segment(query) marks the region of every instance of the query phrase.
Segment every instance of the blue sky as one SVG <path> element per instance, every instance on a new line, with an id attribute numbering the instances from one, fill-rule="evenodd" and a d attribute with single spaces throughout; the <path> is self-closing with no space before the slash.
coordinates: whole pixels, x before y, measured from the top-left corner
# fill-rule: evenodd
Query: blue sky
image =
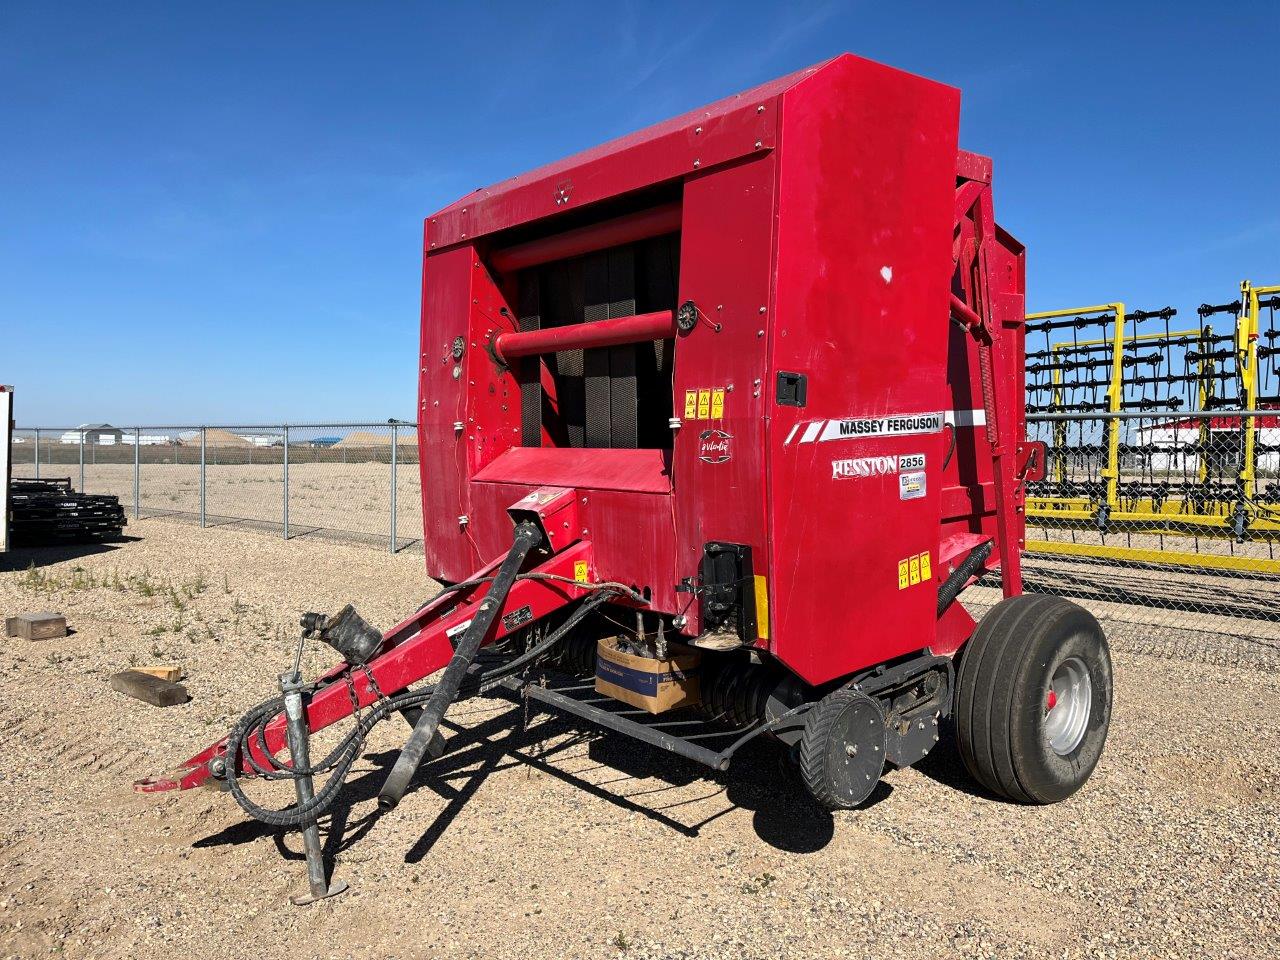
<path id="1" fill-rule="evenodd" d="M 1140 308 L 1232 299 L 1240 278 L 1280 283 L 1280 72 L 1273 57 L 1280 16 L 1276 3 L 937 4 L 891 3 L 618 3 L 496 4 L 328 3 L 186 4 L 10 3 L 0 6 L 0 378 L 16 385 L 19 423 L 164 423 L 413 417 L 422 217 L 467 191 L 846 50 L 956 85 L 963 90 L 962 145 L 995 157 L 998 217 L 1029 246 L 1029 308 L 1042 309 L 1121 298 Z"/>

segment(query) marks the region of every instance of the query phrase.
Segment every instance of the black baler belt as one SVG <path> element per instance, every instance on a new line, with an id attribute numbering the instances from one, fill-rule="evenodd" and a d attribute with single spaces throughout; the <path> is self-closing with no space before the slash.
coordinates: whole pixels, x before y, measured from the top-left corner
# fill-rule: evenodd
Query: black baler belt
<path id="1" fill-rule="evenodd" d="M 541 447 L 542 416 L 541 357 L 532 356 L 519 359 L 517 373 L 520 385 L 522 445 L 528 447 Z M 520 282 L 518 308 L 518 325 L 521 332 L 536 330 L 541 327 L 541 277 L 538 271 L 530 270 L 525 273 Z"/>

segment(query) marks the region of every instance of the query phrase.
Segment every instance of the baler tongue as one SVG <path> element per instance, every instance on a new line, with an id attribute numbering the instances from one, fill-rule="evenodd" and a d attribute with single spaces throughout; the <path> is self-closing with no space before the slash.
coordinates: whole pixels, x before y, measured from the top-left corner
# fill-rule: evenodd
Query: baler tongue
<path id="1" fill-rule="evenodd" d="M 444 752 L 438 726 L 451 703 L 516 674 L 549 653 L 588 614 L 604 601 L 622 596 L 642 606 L 645 599 L 621 584 L 587 582 L 583 572 L 593 569 L 591 543 L 570 538 L 581 528 L 576 519 L 577 492 L 567 488 L 540 488 L 511 506 L 515 524 L 512 547 L 503 557 L 449 588 L 383 637 L 348 606 L 331 618 L 309 613 L 302 619 L 302 640 L 321 639 L 338 649 L 345 661 L 314 682 L 303 683 L 298 665 L 280 675 L 280 695 L 250 710 L 224 740 L 215 743 L 172 773 L 135 782 L 136 791 L 157 792 L 221 782 L 249 815 L 276 827 L 302 827 L 311 892 L 299 904 L 334 895 L 346 887 L 326 884 L 316 821 L 334 800 L 371 727 L 397 711 L 414 721 L 414 729 L 378 798 L 384 812 L 397 804 L 425 756 Z M 585 598 L 578 608 L 528 650 L 486 671 L 479 670 L 475 655 L 489 642 L 513 633 Z M 298 802 L 277 811 L 257 805 L 242 792 L 241 777 L 293 780 Z M 310 759 L 309 734 L 357 713 L 356 726 L 324 759 Z M 444 667 L 444 673 L 434 688 L 406 689 Z M 542 560 L 532 570 L 523 569 L 536 547 Z M 329 780 L 317 791 L 312 777 L 328 772 Z M 288 746 L 291 758 L 286 764 L 274 755 Z"/>

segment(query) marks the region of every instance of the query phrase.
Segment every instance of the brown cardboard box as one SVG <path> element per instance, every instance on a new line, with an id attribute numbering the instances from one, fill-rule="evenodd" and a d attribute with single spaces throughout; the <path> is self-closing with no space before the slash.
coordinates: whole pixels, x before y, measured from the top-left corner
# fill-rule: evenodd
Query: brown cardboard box
<path id="1" fill-rule="evenodd" d="M 700 702 L 699 672 L 701 653 L 681 644 L 669 643 L 668 657 L 664 659 L 642 657 L 619 650 L 616 638 L 605 638 L 598 641 L 596 691 L 654 714 Z"/>

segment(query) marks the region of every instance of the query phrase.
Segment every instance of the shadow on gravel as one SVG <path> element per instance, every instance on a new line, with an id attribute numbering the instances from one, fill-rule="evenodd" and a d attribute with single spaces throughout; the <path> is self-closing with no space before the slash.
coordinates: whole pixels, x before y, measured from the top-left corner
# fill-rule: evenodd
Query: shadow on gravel
<path id="1" fill-rule="evenodd" d="M 927 756 L 912 767 L 926 777 L 944 786 L 975 797 L 1004 804 L 1011 802 L 996 795 L 980 785 L 970 776 L 963 763 L 952 730 L 944 729 L 939 742 Z"/>
<path id="2" fill-rule="evenodd" d="M 20 545 L 15 546 L 8 552 L 0 555 L 0 572 L 10 572 L 24 570 L 34 567 L 38 568 L 87 556 L 110 552 L 127 543 L 137 542 L 142 538 L 127 536 L 108 542 L 97 541 L 84 543 L 72 543 L 42 546 Z"/>
<path id="3" fill-rule="evenodd" d="M 423 766 L 409 788 L 430 790 L 446 802 L 426 831 L 405 854 L 405 863 L 417 863 L 425 858 L 492 774 L 521 766 L 555 778 L 594 797 L 651 820 L 685 837 L 697 837 L 705 826 L 736 809 L 752 811 L 754 831 L 765 844 L 791 853 L 812 853 L 827 847 L 834 834 L 834 817 L 812 801 L 776 744 L 760 741 L 749 744 L 736 758 L 731 771 L 716 774 L 697 764 L 625 738 L 577 728 L 565 718 L 539 713 L 533 726 L 523 727 L 518 706 L 465 728 L 446 718 L 443 726 L 451 734 L 446 755 Z M 377 808 L 353 821 L 353 809 L 376 798 L 398 755 L 397 749 L 363 756 L 334 804 L 320 822 L 328 870 L 337 855 L 359 843 L 374 829 L 381 815 Z M 285 860 L 303 860 L 296 831 L 274 828 L 253 820 L 244 820 L 192 843 L 195 848 L 241 845 L 270 837 Z M 722 793 L 726 802 L 718 810 L 691 823 L 679 817 L 680 808 L 707 802 Z M 617 791 L 616 785 L 658 779 L 663 785 L 626 794 Z M 889 797 L 893 787 L 883 781 L 859 810 L 871 807 Z M 669 792 L 701 783 L 707 788 L 696 797 L 676 796 L 667 802 Z M 570 771 L 557 764 L 566 754 L 590 764 Z M 604 779 L 587 779 L 588 774 L 602 774 Z M 566 738 L 548 747 L 548 740 Z"/>

